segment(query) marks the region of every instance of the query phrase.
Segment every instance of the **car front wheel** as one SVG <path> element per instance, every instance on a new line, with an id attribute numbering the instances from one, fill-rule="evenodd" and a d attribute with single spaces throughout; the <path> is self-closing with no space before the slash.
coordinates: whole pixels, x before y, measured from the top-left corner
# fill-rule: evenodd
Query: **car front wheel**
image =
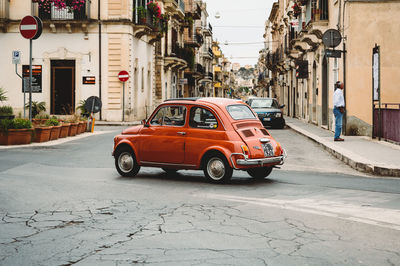
<path id="1" fill-rule="evenodd" d="M 260 168 L 256 168 L 248 169 L 247 171 L 250 176 L 257 179 L 261 180 L 265 178 L 270 175 L 271 172 L 273 167 L 258 167 Z"/>
<path id="2" fill-rule="evenodd" d="M 125 147 L 120 147 L 122 148 L 118 149 L 115 155 L 115 165 L 119 174 L 122 176 L 128 177 L 132 177 L 136 176 L 140 169 L 140 167 L 137 163 L 134 153 L 131 148 Z"/>
<path id="3" fill-rule="evenodd" d="M 219 154 L 213 154 L 209 156 L 208 156 L 205 162 L 203 170 L 205 175 L 208 179 L 210 181 L 214 183 L 224 183 L 230 180 L 232 176 L 233 172 L 233 170 L 224 156 Z"/>

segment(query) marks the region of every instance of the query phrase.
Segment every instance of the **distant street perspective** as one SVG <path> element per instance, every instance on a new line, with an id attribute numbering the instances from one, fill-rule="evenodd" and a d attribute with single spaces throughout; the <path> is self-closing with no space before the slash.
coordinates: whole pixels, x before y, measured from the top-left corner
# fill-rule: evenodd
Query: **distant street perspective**
<path id="1" fill-rule="evenodd" d="M 29 265 L 252 265 L 390 265 L 400 265 L 400 53 L 400 0 L 248 0 L 0 0 L 0 266 Z"/>
<path id="2" fill-rule="evenodd" d="M 121 177 L 115 169 L 110 140 L 124 128 L 102 127 L 95 134 L 54 146 L 41 146 L 0 150 L 0 214 L 0 265 L 118 265 L 123 264 L 177 265 L 210 264 L 237 265 L 396 265 L 400 263 L 399 247 L 400 227 L 400 179 L 382 178 L 361 174 L 345 165 L 313 142 L 289 129 L 269 131 L 287 148 L 288 159 L 281 169 L 274 169 L 268 179 L 256 181 L 243 171 L 235 171 L 230 182 L 224 185 L 209 184 L 201 171 L 180 171 L 172 175 L 158 168 L 143 168 L 135 178 Z"/>

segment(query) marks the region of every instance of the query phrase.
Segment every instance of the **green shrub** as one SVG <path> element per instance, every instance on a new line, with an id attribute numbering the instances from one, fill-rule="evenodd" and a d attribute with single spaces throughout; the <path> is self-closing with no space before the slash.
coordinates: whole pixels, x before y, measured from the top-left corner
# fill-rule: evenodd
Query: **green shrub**
<path id="1" fill-rule="evenodd" d="M 14 119 L 4 119 L 0 120 L 0 130 L 4 132 L 4 131 L 8 131 L 10 129 L 21 129 L 32 128 L 32 124 L 29 120 L 20 118 L 16 118 Z"/>
<path id="2" fill-rule="evenodd" d="M 50 117 L 50 119 L 46 121 L 45 125 L 48 126 L 58 126 L 60 123 L 57 118 L 52 117 L 51 119 Z"/>
<path id="3" fill-rule="evenodd" d="M 7 98 L 5 90 L 1 87 L 0 88 L 0 102 L 2 102 L 8 100 L 8 96 Z"/>
<path id="4" fill-rule="evenodd" d="M 50 115 L 44 112 L 41 112 L 34 117 L 36 119 L 50 119 Z"/>
<path id="5" fill-rule="evenodd" d="M 0 115 L 13 115 L 13 108 L 10 106 L 0 106 Z"/>
<path id="6" fill-rule="evenodd" d="M 32 105 L 31 103 L 32 109 L 32 117 L 37 117 L 35 116 L 41 112 L 45 112 L 46 111 L 45 102 L 40 102 L 32 101 Z M 25 109 L 29 110 L 29 103 L 26 103 L 25 108 Z"/>

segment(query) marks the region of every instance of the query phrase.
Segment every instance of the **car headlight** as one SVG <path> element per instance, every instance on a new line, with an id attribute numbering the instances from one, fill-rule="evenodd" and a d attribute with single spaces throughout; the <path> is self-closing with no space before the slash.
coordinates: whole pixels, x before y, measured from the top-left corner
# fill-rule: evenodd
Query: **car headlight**
<path id="1" fill-rule="evenodd" d="M 277 113 L 274 115 L 278 118 L 282 116 L 282 113 Z"/>

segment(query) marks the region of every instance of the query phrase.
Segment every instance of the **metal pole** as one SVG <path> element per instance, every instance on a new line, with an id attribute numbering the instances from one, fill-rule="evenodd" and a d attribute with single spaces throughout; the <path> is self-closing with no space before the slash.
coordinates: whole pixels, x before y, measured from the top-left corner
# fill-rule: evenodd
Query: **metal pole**
<path id="1" fill-rule="evenodd" d="M 379 129 L 378 140 L 381 140 L 382 134 L 382 120 L 381 103 L 381 76 L 380 59 L 380 46 L 377 47 L 378 55 L 378 70 L 379 68 L 378 75 L 378 89 L 379 105 L 378 109 L 379 121 Z"/>
<path id="2" fill-rule="evenodd" d="M 30 39 L 30 55 L 29 60 L 30 64 L 29 69 L 29 120 L 32 121 L 32 39 Z"/>
<path id="3" fill-rule="evenodd" d="M 343 87 L 344 92 L 343 96 L 344 96 L 345 107 L 347 110 L 346 93 L 346 56 L 346 45 L 344 40 L 343 43 L 343 77 L 344 89 Z M 342 131 L 343 135 L 346 135 L 347 123 L 347 111 L 344 112 L 343 121 L 343 126 Z"/>
<path id="4" fill-rule="evenodd" d="M 123 82 L 123 95 L 122 110 L 122 121 L 124 121 L 125 113 L 125 82 Z"/>
<path id="5" fill-rule="evenodd" d="M 22 82 L 23 96 L 24 99 L 23 102 L 24 118 L 26 118 L 26 107 L 25 109 L 26 101 L 25 90 L 25 86 L 23 77 L 19 74 L 18 73 L 17 68 L 17 64 L 15 64 L 15 72 L 17 76 L 21 78 Z"/>

